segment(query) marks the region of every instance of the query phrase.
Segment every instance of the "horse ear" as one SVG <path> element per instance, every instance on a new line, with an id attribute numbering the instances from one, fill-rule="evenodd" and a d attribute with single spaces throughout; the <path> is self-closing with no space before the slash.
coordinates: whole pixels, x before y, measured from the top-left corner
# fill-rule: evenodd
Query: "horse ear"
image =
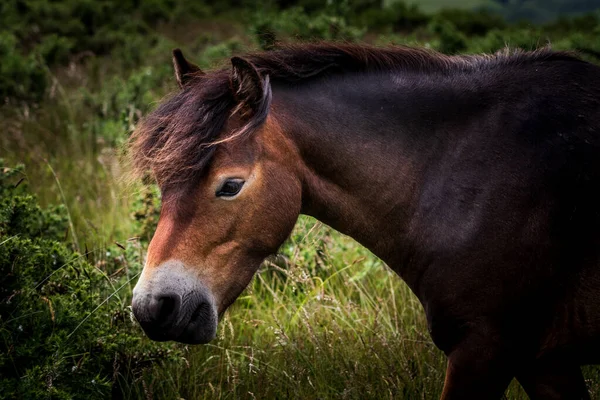
<path id="1" fill-rule="evenodd" d="M 172 58 L 175 71 L 175 75 L 179 85 L 182 90 L 190 80 L 192 76 L 190 75 L 203 75 L 203 73 L 199 67 L 187 61 L 183 55 L 180 49 L 174 49 L 172 53 L 173 57 Z"/>
<path id="2" fill-rule="evenodd" d="M 270 88 L 268 75 L 263 79 L 254 65 L 245 59 L 238 57 L 231 58 L 232 67 L 231 84 L 235 98 L 239 102 L 241 106 L 245 106 L 255 113 L 265 104 L 265 100 L 270 96 Z"/>

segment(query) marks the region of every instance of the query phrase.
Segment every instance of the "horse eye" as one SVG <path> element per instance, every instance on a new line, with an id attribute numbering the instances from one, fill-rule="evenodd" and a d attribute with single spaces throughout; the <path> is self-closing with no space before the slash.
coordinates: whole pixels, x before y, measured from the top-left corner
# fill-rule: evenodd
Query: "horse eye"
<path id="1" fill-rule="evenodd" d="M 227 179 L 217 191 L 216 194 L 217 197 L 232 197 L 239 193 L 245 182 L 241 179 Z"/>

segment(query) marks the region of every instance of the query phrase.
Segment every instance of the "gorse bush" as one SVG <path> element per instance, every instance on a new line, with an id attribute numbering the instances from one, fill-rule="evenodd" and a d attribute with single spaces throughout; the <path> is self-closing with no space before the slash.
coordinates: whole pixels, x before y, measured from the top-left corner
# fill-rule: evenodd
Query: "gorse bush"
<path id="1" fill-rule="evenodd" d="M 436 42 L 434 42 L 436 49 L 447 54 L 456 54 L 467 49 L 467 40 L 465 35 L 457 29 L 453 23 L 447 20 L 440 18 L 436 18 L 431 22 L 430 27 L 431 32 L 435 34 L 438 38 Z"/>
<path id="2" fill-rule="evenodd" d="M 7 97 L 15 97 L 39 100 L 46 90 L 47 82 L 47 77 L 43 66 L 34 54 L 25 55 L 19 49 L 19 40 L 13 33 L 6 31 L 0 30 L 0 99 Z"/>
<path id="3" fill-rule="evenodd" d="M 45 92 L 47 84 L 46 69 L 58 65 L 63 65 L 71 59 L 80 59 L 85 56 L 96 56 L 119 52 L 127 56 L 120 58 L 131 66 L 140 62 L 142 54 L 138 52 L 152 42 L 158 40 L 154 27 L 162 23 L 179 22 L 195 18 L 207 17 L 211 14 L 210 7 L 202 3 L 179 0 L 155 0 L 149 1 L 119 0 L 59 0 L 55 1 L 39 0 L 4 0 L 0 4 L 0 98 L 15 98 L 27 100 L 39 100 Z"/>
<path id="4" fill-rule="evenodd" d="M 65 241 L 68 225 L 64 207 L 41 208 L 22 182 L 23 168 L 6 168 L 0 160 L 0 274 L 2 281 L 0 288 L 0 398 L 8 399 L 63 398 L 105 398 L 122 394 L 122 385 L 142 378 L 150 363 L 168 362 L 175 359 L 177 354 L 172 347 L 149 342 L 131 320 L 129 314 L 129 296 L 121 296 L 120 289 L 127 287 L 140 270 L 139 260 L 140 254 L 139 245 L 131 243 L 126 247 L 105 249 L 101 258 L 96 252 L 81 254 L 75 253 Z"/>
<path id="5" fill-rule="evenodd" d="M 493 14 L 486 10 L 474 11 L 455 9 L 448 9 L 446 10 L 442 10 L 437 14 L 437 18 L 441 20 L 446 20 L 450 22 L 461 32 L 467 36 L 479 36 L 484 35 L 492 29 L 504 29 L 507 25 L 504 19 L 500 16 L 496 14 Z"/>
<path id="6" fill-rule="evenodd" d="M 267 50 L 272 44 L 272 40 L 265 39 L 271 34 L 275 34 L 280 40 L 314 40 L 318 39 L 333 40 L 348 40 L 353 41 L 362 37 L 367 30 L 350 25 L 345 17 L 333 13 L 323 12 L 315 14 L 309 14 L 301 7 L 293 7 L 276 13 L 259 13 L 255 14 L 255 20 L 251 29 L 255 33 L 262 48 Z"/>

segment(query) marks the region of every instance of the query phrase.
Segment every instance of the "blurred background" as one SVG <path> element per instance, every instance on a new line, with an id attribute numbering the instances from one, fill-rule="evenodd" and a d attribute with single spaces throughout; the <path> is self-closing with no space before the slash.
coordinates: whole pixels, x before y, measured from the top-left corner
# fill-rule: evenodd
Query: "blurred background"
<path id="1" fill-rule="evenodd" d="M 230 56 L 248 51 L 272 49 L 280 41 L 342 40 L 380 45 L 401 44 L 427 47 L 448 54 L 494 52 L 505 47 L 531 49 L 548 45 L 561 50 L 577 50 L 590 62 L 600 61 L 600 0 L 286 0 L 258 2 L 247 0 L 2 0 L 0 7 L 0 278 L 0 398 L 146 398 L 151 399 L 254 398 L 385 398 L 430 399 L 440 396 L 446 361 L 430 340 L 421 306 L 408 289 L 384 264 L 354 241 L 304 216 L 278 256 L 264 263 L 255 279 L 221 322 L 217 340 L 205 347 L 150 343 L 131 316 L 129 300 L 160 210 L 160 196 L 154 185 L 127 182 L 124 144 L 139 119 L 176 88 L 170 57 L 171 49 L 181 47 L 188 58 L 206 69 L 225 67 Z M 593 398 L 600 398 L 600 368 L 586 366 L 585 373 Z M 509 399 L 527 398 L 515 382 L 506 394 Z"/>

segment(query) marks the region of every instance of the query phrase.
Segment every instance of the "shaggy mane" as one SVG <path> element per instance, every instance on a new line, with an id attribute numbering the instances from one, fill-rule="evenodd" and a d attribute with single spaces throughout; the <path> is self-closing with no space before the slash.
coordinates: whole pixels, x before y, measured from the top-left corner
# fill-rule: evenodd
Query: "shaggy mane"
<path id="1" fill-rule="evenodd" d="M 164 187 L 190 181 L 200 176 L 210 161 L 215 149 L 215 143 L 237 136 L 240 132 L 222 132 L 236 105 L 230 84 L 230 67 L 200 75 L 195 75 L 185 89 L 172 96 L 140 122 L 129 140 L 130 154 L 134 171 L 140 177 L 150 170 L 159 184 Z M 455 72 L 547 61 L 582 61 L 571 53 L 557 52 L 544 48 L 531 52 L 505 50 L 492 55 L 448 56 L 427 49 L 396 46 L 383 48 L 353 44 L 322 43 L 289 45 L 273 51 L 252 53 L 244 56 L 262 74 L 269 77 L 271 81 L 286 84 L 296 84 L 334 74 L 391 71 L 417 71 L 425 73 L 449 74 Z M 258 114 L 248 125 L 254 128 L 260 126 L 266 117 L 267 112 Z M 246 133 L 251 130 L 241 128 Z"/>

